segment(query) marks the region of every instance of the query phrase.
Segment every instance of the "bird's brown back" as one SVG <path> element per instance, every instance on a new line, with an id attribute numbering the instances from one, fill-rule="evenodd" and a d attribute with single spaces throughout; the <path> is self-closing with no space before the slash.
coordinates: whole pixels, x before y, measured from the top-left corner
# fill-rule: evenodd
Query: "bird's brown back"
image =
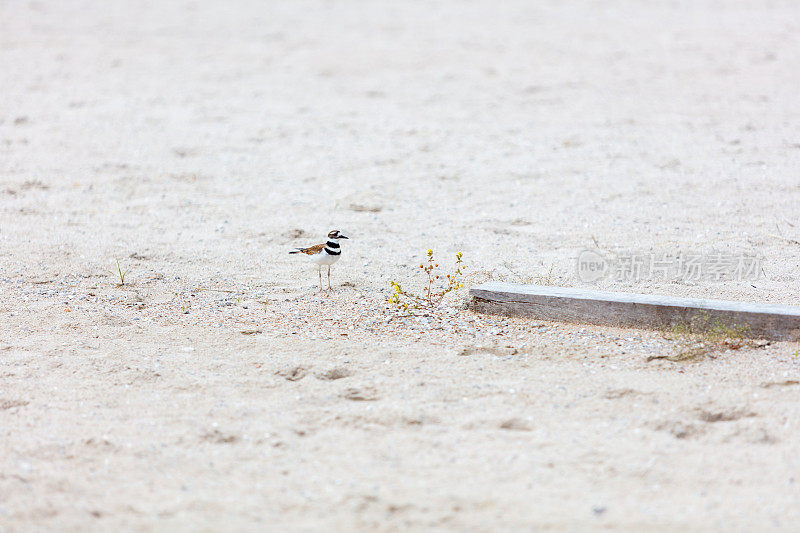
<path id="1" fill-rule="evenodd" d="M 321 252 L 325 248 L 325 243 L 320 244 L 305 248 L 298 248 L 297 251 L 290 253 L 303 253 L 309 255 L 315 255 Z"/>

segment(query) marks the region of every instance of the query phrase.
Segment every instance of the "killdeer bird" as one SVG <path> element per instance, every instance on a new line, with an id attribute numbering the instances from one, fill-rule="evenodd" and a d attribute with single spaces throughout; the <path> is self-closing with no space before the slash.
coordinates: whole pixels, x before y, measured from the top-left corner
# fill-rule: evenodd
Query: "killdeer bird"
<path id="1" fill-rule="evenodd" d="M 299 248 L 288 253 L 295 254 L 301 253 L 307 255 L 312 262 L 318 265 L 318 269 L 320 288 L 322 291 L 321 266 L 327 266 L 328 280 L 329 290 L 331 290 L 330 277 L 330 268 L 340 257 L 341 251 L 339 239 L 349 239 L 338 231 L 340 230 L 333 230 L 328 233 L 327 242 L 309 247 L 305 248 Z"/>

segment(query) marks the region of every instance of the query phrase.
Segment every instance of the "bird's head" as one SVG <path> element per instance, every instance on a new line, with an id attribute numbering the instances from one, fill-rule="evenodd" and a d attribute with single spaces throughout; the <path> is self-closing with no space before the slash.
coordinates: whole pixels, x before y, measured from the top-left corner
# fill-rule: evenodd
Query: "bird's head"
<path id="1" fill-rule="evenodd" d="M 349 239 L 338 230 L 333 230 L 328 233 L 328 238 L 333 240 L 344 239 Z"/>

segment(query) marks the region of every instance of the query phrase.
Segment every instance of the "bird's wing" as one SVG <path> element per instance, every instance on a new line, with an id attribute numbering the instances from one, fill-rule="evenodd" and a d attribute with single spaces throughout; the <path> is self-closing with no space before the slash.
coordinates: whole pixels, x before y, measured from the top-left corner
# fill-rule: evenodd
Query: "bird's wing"
<path id="1" fill-rule="evenodd" d="M 306 248 L 298 248 L 298 252 L 303 253 L 309 255 L 315 255 L 321 253 L 325 247 L 325 243 L 320 244 L 316 245 Z"/>

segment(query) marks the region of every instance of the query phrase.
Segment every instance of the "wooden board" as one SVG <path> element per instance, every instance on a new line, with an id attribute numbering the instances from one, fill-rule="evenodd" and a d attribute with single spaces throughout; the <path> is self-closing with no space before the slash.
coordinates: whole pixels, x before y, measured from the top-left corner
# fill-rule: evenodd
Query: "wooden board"
<path id="1" fill-rule="evenodd" d="M 659 328 L 675 324 L 688 323 L 696 316 L 703 316 L 731 327 L 744 326 L 748 328 L 748 336 L 773 340 L 800 340 L 800 307 L 727 301 L 599 291 L 574 288 L 489 282 L 470 289 L 471 307 L 478 312 L 511 316 L 522 316 L 546 320 L 626 327 Z"/>

